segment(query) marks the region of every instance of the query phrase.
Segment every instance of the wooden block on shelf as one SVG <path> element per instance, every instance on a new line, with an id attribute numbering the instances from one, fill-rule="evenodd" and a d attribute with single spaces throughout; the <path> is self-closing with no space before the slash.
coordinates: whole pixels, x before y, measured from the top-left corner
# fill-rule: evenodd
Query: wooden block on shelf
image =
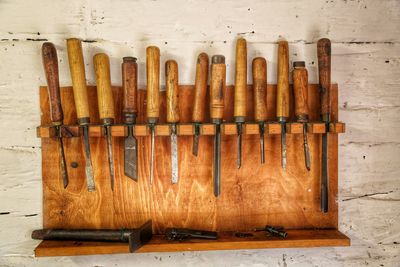
<path id="1" fill-rule="evenodd" d="M 182 125 L 178 125 L 178 135 L 193 135 L 194 133 L 194 125 L 192 124 L 180 124 Z"/>
<path id="2" fill-rule="evenodd" d="M 277 123 L 267 123 L 266 126 L 265 130 L 267 134 L 280 134 L 281 132 L 281 124 Z"/>
<path id="3" fill-rule="evenodd" d="M 303 133 L 303 128 L 304 124 L 302 123 L 288 123 L 286 126 L 286 130 L 288 134 L 299 134 Z"/>
<path id="4" fill-rule="evenodd" d="M 221 133 L 225 135 L 235 135 L 237 134 L 237 130 L 236 125 L 235 123 L 226 123 L 222 125 Z"/>
<path id="5" fill-rule="evenodd" d="M 213 124 L 202 124 L 201 127 L 201 135 L 215 135 L 215 125 Z"/>
<path id="6" fill-rule="evenodd" d="M 310 133 L 317 134 L 321 134 L 326 132 L 326 127 L 324 123 L 308 123 L 307 126 L 307 132 Z"/>
<path id="7" fill-rule="evenodd" d="M 244 134 L 259 134 L 259 124 L 253 123 L 248 123 L 250 124 L 245 124 L 244 127 Z"/>
<path id="8" fill-rule="evenodd" d="M 39 126 L 36 128 L 37 136 L 37 137 L 42 138 L 50 138 L 55 136 L 56 135 L 56 131 L 55 127 L 51 126 Z"/>
<path id="9" fill-rule="evenodd" d="M 344 133 L 345 131 L 345 124 L 340 122 L 335 122 L 337 123 L 330 123 L 329 127 L 329 131 L 333 133 Z"/>

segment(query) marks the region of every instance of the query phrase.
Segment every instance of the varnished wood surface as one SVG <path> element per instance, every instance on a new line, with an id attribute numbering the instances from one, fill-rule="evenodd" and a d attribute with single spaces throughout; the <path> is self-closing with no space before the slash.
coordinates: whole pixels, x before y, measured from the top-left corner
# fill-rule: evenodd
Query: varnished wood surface
<path id="1" fill-rule="evenodd" d="M 124 57 L 121 66 L 122 72 L 121 70 L 122 76 L 122 86 L 124 94 L 123 95 L 123 119 L 125 123 L 135 123 L 135 116 L 137 116 L 137 107 L 138 103 L 137 99 L 138 81 L 138 65 L 136 61 L 136 58 L 132 57 Z"/>
<path id="2" fill-rule="evenodd" d="M 214 62 L 211 64 L 210 93 L 210 115 L 212 119 L 223 119 L 224 115 L 224 102 L 228 103 L 226 97 L 225 99 L 226 83 L 226 66 L 224 56 L 213 56 L 211 60 L 219 60 L 224 62 Z M 234 102 L 229 102 L 230 104 Z"/>
<path id="3" fill-rule="evenodd" d="M 203 122 L 204 120 L 206 111 L 209 105 L 206 102 L 208 80 L 209 60 L 209 56 L 205 53 L 200 53 L 197 59 L 196 70 L 195 83 L 195 87 L 192 117 L 192 122 Z"/>
<path id="4" fill-rule="evenodd" d="M 252 64 L 253 88 L 254 110 L 254 119 L 258 122 L 262 122 L 266 120 L 267 116 L 266 98 L 267 84 L 267 64 L 265 58 L 258 57 L 253 59 Z"/>
<path id="5" fill-rule="evenodd" d="M 302 67 L 303 68 L 297 67 L 293 70 L 292 74 L 293 78 L 293 88 L 295 101 L 295 115 L 298 121 L 305 121 L 308 116 L 308 105 L 307 101 L 308 95 L 308 73 L 306 68 Z"/>
<path id="6" fill-rule="evenodd" d="M 178 83 L 179 81 L 178 68 L 178 63 L 174 60 L 168 60 L 165 64 L 166 87 L 166 91 L 167 99 L 166 103 L 167 107 L 167 123 L 175 123 L 179 122 L 179 87 Z"/>
<path id="7" fill-rule="evenodd" d="M 146 111 L 147 117 L 158 119 L 160 115 L 160 102 L 159 98 L 160 82 L 160 51 L 158 47 L 154 46 L 150 46 L 146 48 L 146 64 L 147 94 L 147 100 Z"/>
<path id="8" fill-rule="evenodd" d="M 93 58 L 94 67 L 96 76 L 97 91 L 99 112 L 100 119 L 104 119 L 108 118 L 115 119 L 115 111 L 113 103 L 113 95 L 111 86 L 110 67 L 109 57 L 104 53 L 97 53 Z"/>
<path id="9" fill-rule="evenodd" d="M 287 41 L 278 41 L 278 57 L 277 76 L 278 74 L 277 81 L 277 85 L 276 110 L 276 116 L 279 118 L 289 118 L 289 109 L 290 105 L 289 100 L 290 96 L 289 85 L 289 49 Z"/>
<path id="10" fill-rule="evenodd" d="M 331 84 L 331 43 L 329 39 L 325 38 L 319 40 L 317 44 L 318 64 L 319 81 L 321 93 L 321 114 L 326 114 L 331 112 L 331 105 L 330 92 L 329 88 Z"/>
<path id="11" fill-rule="evenodd" d="M 234 117 L 246 117 L 246 108 L 247 100 L 246 102 L 247 88 L 247 41 L 243 38 L 239 38 L 236 43 L 236 48 L 235 71 L 235 85 L 234 108 Z"/>

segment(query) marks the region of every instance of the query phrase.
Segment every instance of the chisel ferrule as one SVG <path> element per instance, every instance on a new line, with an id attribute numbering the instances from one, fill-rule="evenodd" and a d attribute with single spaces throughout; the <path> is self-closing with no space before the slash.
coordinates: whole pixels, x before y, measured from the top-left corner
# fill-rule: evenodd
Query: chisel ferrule
<path id="1" fill-rule="evenodd" d="M 106 126 L 110 126 L 114 123 L 114 119 L 112 118 L 104 118 L 103 120 L 102 118 L 103 125 Z"/>
<path id="2" fill-rule="evenodd" d="M 82 118 L 78 118 L 78 119 L 77 121 L 80 126 L 87 125 L 90 123 L 90 118 L 88 117 L 84 117 Z"/>

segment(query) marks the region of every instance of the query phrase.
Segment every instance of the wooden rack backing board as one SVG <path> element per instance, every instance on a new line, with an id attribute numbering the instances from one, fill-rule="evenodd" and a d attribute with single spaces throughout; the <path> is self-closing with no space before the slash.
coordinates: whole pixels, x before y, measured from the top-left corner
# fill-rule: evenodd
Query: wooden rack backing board
<path id="1" fill-rule="evenodd" d="M 152 219 L 155 236 L 150 243 L 141 248 L 137 252 L 266 248 L 332 246 L 349 246 L 351 240 L 337 230 L 338 218 L 337 194 L 338 190 L 338 133 L 344 132 L 344 123 L 334 123 L 329 128 L 335 133 L 329 134 L 329 213 L 320 213 L 320 191 L 321 133 L 321 126 L 317 123 L 308 125 L 308 129 L 315 133 L 308 136 L 312 161 L 311 170 L 307 171 L 304 165 L 302 126 L 298 124 L 290 125 L 293 134 L 287 134 L 288 162 L 286 173 L 280 167 L 280 140 L 279 129 L 272 123 L 268 124 L 268 133 L 265 137 L 266 161 L 265 165 L 260 164 L 258 131 L 250 123 L 243 138 L 243 164 L 240 170 L 236 168 L 236 137 L 233 122 L 233 86 L 227 86 L 225 93 L 224 131 L 222 137 L 222 177 L 221 197 L 215 198 L 213 194 L 212 167 L 213 163 L 213 126 L 204 125 L 197 158 L 192 155 L 192 125 L 181 126 L 179 139 L 179 183 L 171 184 L 170 140 L 167 136 L 156 137 L 155 152 L 155 179 L 153 185 L 149 184 L 150 141 L 145 125 L 137 126 L 139 179 L 137 183 L 123 175 L 123 138 L 125 131 L 123 126 L 114 126 L 113 133 L 115 176 L 115 189 L 111 191 L 105 140 L 101 138 L 90 138 L 96 192 L 87 192 L 81 138 L 63 138 L 69 177 L 68 189 L 63 189 L 59 167 L 57 143 L 52 137 L 50 123 L 47 87 L 40 87 L 41 123 L 42 127 L 38 127 L 38 134 L 42 139 L 43 206 L 43 228 L 50 228 L 92 229 L 108 228 L 113 229 L 138 227 L 148 219 Z M 129 252 L 128 244 L 122 243 L 42 241 L 35 251 L 35 256 L 52 256 L 121 253 Z M 168 243 L 161 235 L 166 227 L 186 227 L 198 229 L 219 231 L 221 237 L 216 241 L 195 241 Z M 261 233 L 255 233 L 254 237 L 245 239 L 235 237 L 233 231 L 251 231 L 266 224 L 284 226 L 289 232 L 287 239 L 271 238 Z M 179 101 L 181 124 L 190 123 L 194 86 L 180 86 Z M 76 118 L 72 87 L 62 87 L 61 94 L 65 125 L 76 125 Z M 309 85 L 310 122 L 319 120 L 319 94 L 317 85 Z M 275 121 L 276 85 L 267 85 L 267 107 L 268 121 Z M 99 123 L 97 103 L 96 88 L 89 86 L 88 91 L 92 124 Z M 121 123 L 122 97 L 122 87 L 113 87 L 114 100 L 116 109 L 116 124 Z M 338 121 L 338 85 L 331 85 L 332 121 Z M 138 123 L 145 123 L 145 90 L 139 90 L 138 99 L 139 116 Z M 253 121 L 252 87 L 248 86 L 248 121 Z M 165 123 L 165 92 L 161 92 L 160 124 Z M 101 137 L 101 128 L 94 125 L 91 129 L 91 136 Z M 169 135 L 168 125 L 160 125 L 158 135 Z M 291 121 L 294 121 L 293 106 L 293 92 L 291 92 Z M 71 126 L 72 137 L 78 135 L 78 126 Z M 206 114 L 208 122 L 208 106 Z"/>

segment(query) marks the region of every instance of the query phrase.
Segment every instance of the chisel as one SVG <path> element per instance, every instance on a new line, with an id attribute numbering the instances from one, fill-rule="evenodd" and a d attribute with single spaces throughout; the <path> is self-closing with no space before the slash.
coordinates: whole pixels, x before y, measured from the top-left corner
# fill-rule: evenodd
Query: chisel
<path id="1" fill-rule="evenodd" d="M 260 141 L 260 155 L 261 163 L 265 163 L 264 139 L 265 125 L 266 120 L 267 116 L 266 101 L 267 77 L 267 64 L 265 58 L 257 57 L 253 59 L 252 65 L 253 85 L 255 120 L 259 125 Z"/>
<path id="2" fill-rule="evenodd" d="M 56 135 L 59 142 L 58 146 L 59 150 L 59 154 L 60 168 L 64 188 L 68 187 L 68 175 L 67 171 L 62 138 L 61 133 L 61 127 L 63 123 L 63 112 L 61 104 L 60 88 L 59 81 L 58 60 L 55 45 L 49 42 L 45 42 L 42 46 L 42 59 L 48 87 L 48 91 L 50 106 L 50 115 L 52 123 L 55 127 L 56 131 Z"/>
<path id="3" fill-rule="evenodd" d="M 289 74 L 288 45 L 288 41 L 278 41 L 278 64 L 277 100 L 277 108 L 276 113 L 278 121 L 281 125 L 281 163 L 283 170 L 286 170 L 286 122 L 289 116 Z"/>
<path id="4" fill-rule="evenodd" d="M 151 133 L 151 146 L 150 169 L 150 185 L 153 181 L 154 171 L 154 152 L 155 126 L 158 121 L 159 117 L 159 91 L 160 69 L 160 51 L 158 47 L 153 46 L 149 46 L 146 50 L 146 61 L 147 95 L 147 100 L 146 111 L 147 119 Z"/>
<path id="5" fill-rule="evenodd" d="M 137 112 L 137 80 L 138 70 L 137 59 L 134 57 L 124 57 L 122 65 L 122 76 L 123 98 L 123 120 L 126 125 L 128 129 L 127 136 L 124 141 L 124 174 L 128 177 L 136 181 L 138 180 L 137 157 L 138 159 L 137 144 L 137 140 L 133 133 L 133 126 L 136 122 Z"/>
<path id="6" fill-rule="evenodd" d="M 84 64 L 81 41 L 75 38 L 72 38 L 67 40 L 68 57 L 73 89 L 74 98 L 78 122 L 83 133 L 83 137 L 85 156 L 86 163 L 85 164 L 85 170 L 87 182 L 87 187 L 89 192 L 95 190 L 95 184 L 94 180 L 92 163 L 91 158 L 89 136 L 89 128 L 90 118 L 88 97 L 87 92 L 85 71 Z"/>
<path id="7" fill-rule="evenodd" d="M 114 122 L 115 118 L 114 104 L 112 90 L 111 86 L 109 57 L 103 53 L 97 53 L 93 58 L 96 80 L 99 112 L 99 116 L 104 128 L 104 132 L 106 137 L 107 145 L 108 159 L 110 176 L 111 184 L 111 189 L 114 190 L 114 168 L 113 161 L 112 138 L 111 126 Z"/>
<path id="8" fill-rule="evenodd" d="M 221 189 L 221 134 L 220 130 L 223 117 L 224 109 L 224 94 L 226 83 L 226 72 L 225 57 L 221 55 L 214 55 L 212 58 L 211 72 L 210 89 L 210 116 L 212 121 L 215 125 L 214 146 L 214 172 L 214 194 L 216 197 L 220 195 Z"/>
<path id="9" fill-rule="evenodd" d="M 306 170 L 310 170 L 311 162 L 309 149 L 308 145 L 307 134 L 308 111 L 308 73 L 305 67 L 305 61 L 297 61 L 293 63 L 294 69 L 292 73 L 293 79 L 293 85 L 295 101 L 295 114 L 297 121 L 303 124 L 303 141 L 305 161 Z"/>
<path id="10" fill-rule="evenodd" d="M 167 121 L 170 125 L 171 131 L 170 142 L 171 140 L 171 182 L 174 184 L 178 182 L 178 151 L 177 128 L 177 124 L 179 121 L 179 106 L 178 99 L 179 95 L 178 80 L 178 66 L 176 61 L 172 60 L 168 60 L 165 64 L 166 85 L 167 107 Z"/>
<path id="11" fill-rule="evenodd" d="M 241 166 L 242 144 L 242 137 L 243 125 L 245 121 L 246 115 L 246 102 L 247 80 L 247 52 L 246 41 L 243 37 L 237 40 L 236 47 L 236 54 L 235 77 L 234 102 L 234 118 L 237 128 L 237 168 L 239 169 Z"/>
<path id="12" fill-rule="evenodd" d="M 330 104 L 331 106 L 330 99 L 331 73 L 331 43 L 329 39 L 323 38 L 318 41 L 317 46 L 318 60 L 319 82 L 321 102 L 321 120 L 325 123 L 326 127 L 326 132 L 322 136 L 322 156 L 321 183 L 321 211 L 325 213 L 328 212 L 328 184 L 329 180 L 328 175 L 328 135 L 330 119 Z"/>
<path id="13" fill-rule="evenodd" d="M 205 113 L 205 104 L 207 88 L 208 77 L 209 59 L 207 53 L 202 53 L 198 56 L 196 68 L 195 87 L 193 108 L 192 121 L 194 124 L 195 135 L 193 137 L 193 141 L 192 154 L 196 156 L 198 155 L 198 151 L 200 132 L 200 124 L 204 121 Z"/>

